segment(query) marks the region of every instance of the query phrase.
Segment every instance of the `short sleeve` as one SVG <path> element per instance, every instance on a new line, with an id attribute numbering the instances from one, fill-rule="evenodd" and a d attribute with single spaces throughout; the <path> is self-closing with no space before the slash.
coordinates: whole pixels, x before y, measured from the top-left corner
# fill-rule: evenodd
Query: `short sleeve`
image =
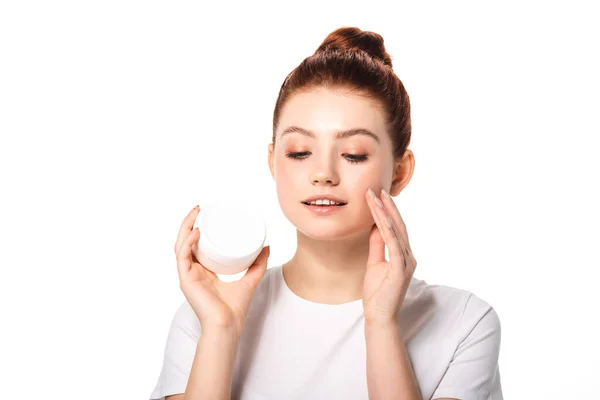
<path id="1" fill-rule="evenodd" d="M 158 381 L 153 391 L 150 396 L 150 400 L 164 400 L 165 396 L 185 393 L 186 388 L 196 351 L 197 343 L 199 339 L 201 330 L 200 324 L 193 310 L 187 301 L 184 301 L 178 309 L 175 314 L 170 327 L 164 352 L 163 363 Z"/>
<path id="2" fill-rule="evenodd" d="M 499 318 L 495 310 L 486 303 L 472 294 L 468 300 L 460 324 L 467 327 L 467 334 L 458 346 L 448 368 L 431 399 L 446 398 L 457 398 L 461 400 L 503 400 L 498 359 L 501 339 L 501 327 Z"/>

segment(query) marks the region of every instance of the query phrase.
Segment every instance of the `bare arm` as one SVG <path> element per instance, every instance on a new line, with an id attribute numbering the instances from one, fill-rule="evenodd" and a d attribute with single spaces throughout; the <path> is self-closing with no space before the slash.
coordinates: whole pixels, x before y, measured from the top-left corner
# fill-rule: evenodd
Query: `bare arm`
<path id="1" fill-rule="evenodd" d="M 199 321 L 202 331 L 197 343 L 191 370 L 188 379 L 184 396 L 184 400 L 198 400 L 202 399 L 219 400 L 229 400 L 234 366 L 244 322 L 254 293 L 267 268 L 267 260 L 270 253 L 270 246 L 265 246 L 242 278 L 236 281 L 228 282 L 221 281 L 216 273 L 204 267 L 192 254 L 192 247 L 198 243 L 200 238 L 199 228 L 193 226 L 200 209 L 197 205 L 188 214 L 182 223 L 174 248 L 176 255 L 180 286 L 189 304 Z"/>
<path id="2" fill-rule="evenodd" d="M 197 345 L 195 356 L 187 385 L 185 394 L 181 399 L 190 400 L 199 400 L 203 399 L 218 400 L 229 400 L 234 366 L 239 343 L 239 336 L 234 328 L 208 328 L 203 330 Z"/>
<path id="3" fill-rule="evenodd" d="M 392 322 L 385 324 L 365 324 L 365 333 L 367 353 L 367 379 L 369 396 L 369 400 L 418 400 L 422 399 L 406 349 L 402 339 L 400 329 L 397 324 Z"/>

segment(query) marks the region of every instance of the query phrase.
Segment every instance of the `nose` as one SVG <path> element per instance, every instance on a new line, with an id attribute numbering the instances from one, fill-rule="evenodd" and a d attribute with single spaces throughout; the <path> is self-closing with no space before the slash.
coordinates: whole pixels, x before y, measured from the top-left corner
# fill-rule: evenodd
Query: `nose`
<path id="1" fill-rule="evenodd" d="M 329 160 L 321 160 L 315 167 L 311 176 L 311 180 L 314 185 L 332 185 L 334 186 L 339 184 L 339 176 L 337 172 L 334 164 Z"/>

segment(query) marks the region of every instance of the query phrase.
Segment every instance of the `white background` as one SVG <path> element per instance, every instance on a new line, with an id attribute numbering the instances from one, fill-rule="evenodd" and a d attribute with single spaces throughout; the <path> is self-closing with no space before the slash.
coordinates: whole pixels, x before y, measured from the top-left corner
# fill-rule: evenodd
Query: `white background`
<path id="1" fill-rule="evenodd" d="M 588 399 L 597 396 L 599 345 L 597 271 L 600 266 L 598 172 L 599 99 L 598 16 L 590 2 L 385 2 L 302 2 L 215 4 L 121 0 L 117 1 L 3 1 L 0 6 L 0 375 L 2 398 L 147 399 L 159 375 L 168 330 L 175 311 L 184 298 L 179 288 L 173 246 L 182 219 L 193 206 L 221 196 L 254 201 L 267 213 L 272 266 L 288 261 L 295 249 L 295 231 L 279 209 L 267 163 L 273 108 L 283 79 L 336 28 L 350 25 L 380 33 L 411 99 L 416 170 L 409 185 L 395 200 L 406 222 L 420 279 L 470 290 L 494 306 L 502 322 L 501 373 L 505 399 Z"/>

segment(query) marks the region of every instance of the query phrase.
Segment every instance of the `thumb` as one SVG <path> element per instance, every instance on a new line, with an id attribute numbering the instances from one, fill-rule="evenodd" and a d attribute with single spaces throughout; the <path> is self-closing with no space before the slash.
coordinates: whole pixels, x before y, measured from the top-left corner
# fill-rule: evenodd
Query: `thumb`
<path id="1" fill-rule="evenodd" d="M 367 263 L 367 265 L 372 265 L 386 261 L 385 260 L 385 243 L 382 237 L 376 224 L 374 224 L 370 231 L 369 242 L 369 253 Z"/>
<path id="2" fill-rule="evenodd" d="M 255 261 L 248 269 L 242 279 L 248 283 L 253 290 L 255 290 L 263 275 L 267 268 L 267 261 L 270 254 L 270 246 L 265 246 Z"/>

